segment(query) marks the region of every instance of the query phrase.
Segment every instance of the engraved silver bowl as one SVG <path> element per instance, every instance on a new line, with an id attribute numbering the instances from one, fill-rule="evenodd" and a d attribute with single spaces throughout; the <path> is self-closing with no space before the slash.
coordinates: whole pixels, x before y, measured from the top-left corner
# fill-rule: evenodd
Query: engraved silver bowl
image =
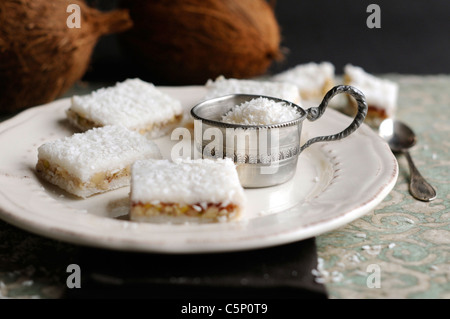
<path id="1" fill-rule="evenodd" d="M 191 108 L 191 114 L 194 119 L 194 143 L 197 151 L 201 153 L 203 158 L 221 158 L 228 157 L 233 159 L 236 165 L 241 185 L 247 188 L 255 188 L 273 186 L 286 182 L 293 177 L 297 169 L 298 157 L 301 152 L 312 144 L 318 142 L 339 140 L 346 137 L 355 131 L 363 122 L 367 113 L 367 104 L 363 93 L 354 87 L 343 85 L 332 88 L 327 93 L 318 107 L 312 107 L 305 110 L 297 104 L 274 97 L 262 96 L 276 102 L 284 102 L 286 106 L 295 108 L 299 114 L 297 118 L 287 122 L 270 125 L 246 125 L 225 123 L 221 121 L 221 117 L 235 106 L 261 96 L 248 94 L 233 94 L 204 101 Z M 304 144 L 300 145 L 302 126 L 303 120 L 315 121 L 322 116 L 331 98 L 340 93 L 350 94 L 356 101 L 358 105 L 358 111 L 352 123 L 345 129 L 339 133 L 331 135 L 317 137 L 310 139 Z"/>

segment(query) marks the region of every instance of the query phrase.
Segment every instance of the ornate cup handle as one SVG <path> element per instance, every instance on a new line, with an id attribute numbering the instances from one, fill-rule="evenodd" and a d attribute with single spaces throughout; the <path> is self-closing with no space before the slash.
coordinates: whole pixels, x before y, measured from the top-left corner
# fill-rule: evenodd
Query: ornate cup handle
<path id="1" fill-rule="evenodd" d="M 301 152 L 312 144 L 318 142 L 339 140 L 346 137 L 352 133 L 363 123 L 366 116 L 368 108 L 364 94 L 361 91 L 354 87 L 345 85 L 339 85 L 329 90 L 318 107 L 312 107 L 306 110 L 307 114 L 307 119 L 310 121 L 314 121 L 320 118 L 324 113 L 329 101 L 336 95 L 342 93 L 346 93 L 352 96 L 356 101 L 358 106 L 358 110 L 356 115 L 354 119 L 350 125 L 345 129 L 339 133 L 333 135 L 323 136 L 316 137 L 309 140 L 300 148 L 300 152 Z"/>

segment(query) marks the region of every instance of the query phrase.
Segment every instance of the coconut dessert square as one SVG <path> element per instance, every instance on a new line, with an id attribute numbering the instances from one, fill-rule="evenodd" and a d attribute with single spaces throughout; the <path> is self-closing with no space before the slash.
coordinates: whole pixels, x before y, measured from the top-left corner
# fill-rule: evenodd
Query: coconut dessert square
<path id="1" fill-rule="evenodd" d="M 232 78 L 228 79 L 220 75 L 216 80 L 208 80 L 206 84 L 207 93 L 204 99 L 210 99 L 231 94 L 249 94 L 273 97 L 281 99 L 298 104 L 301 103 L 301 98 L 297 86 L 290 83 L 265 81 L 241 79 L 236 79 Z"/>
<path id="2" fill-rule="evenodd" d="M 130 166 L 137 160 L 151 158 L 162 158 L 159 149 L 155 143 L 138 133 L 119 126 L 106 126 L 101 128 L 94 128 L 83 133 L 78 133 L 71 136 L 43 144 L 38 149 L 38 161 L 36 165 L 36 171 L 42 178 L 66 191 L 79 197 L 85 198 L 95 194 L 130 185 Z"/>
<path id="3" fill-rule="evenodd" d="M 335 70 L 334 65 L 329 62 L 325 62 L 317 63 L 311 62 L 304 64 L 300 64 L 283 72 L 277 74 L 272 77 L 272 80 L 279 82 L 286 82 L 294 84 L 298 87 L 302 100 L 321 100 L 325 95 L 334 85 L 334 76 Z"/>
<path id="4" fill-rule="evenodd" d="M 183 110 L 180 101 L 169 96 L 161 91 L 152 84 L 138 79 L 128 79 L 123 82 L 118 83 L 114 86 L 100 89 L 83 96 L 73 96 L 71 100 L 71 106 L 66 112 L 69 122 L 79 129 L 84 131 L 94 127 L 101 127 L 107 125 L 121 125 L 131 130 L 135 130 L 150 137 L 158 137 L 165 134 L 169 129 L 180 122 L 183 116 Z"/>
<path id="5" fill-rule="evenodd" d="M 131 172 L 130 213 L 130 219 L 134 221 L 152 221 L 162 217 L 170 220 L 187 221 L 191 220 L 226 221 L 238 218 L 242 212 L 245 201 L 244 192 L 239 180 L 235 165 L 231 159 L 210 160 L 206 159 L 193 160 L 185 159 L 176 161 L 162 160 L 145 160 L 137 161 L 133 164 Z"/>
<path id="6" fill-rule="evenodd" d="M 368 124 L 373 127 L 378 127 L 384 119 L 393 118 L 397 109 L 398 89 L 398 84 L 390 80 L 380 78 L 368 73 L 362 68 L 349 64 L 344 67 L 344 78 L 345 84 L 353 86 L 362 91 L 366 98 L 368 106 L 368 112 L 365 121 Z M 354 99 L 350 98 L 346 112 L 353 115 L 357 109 L 357 105 Z"/>

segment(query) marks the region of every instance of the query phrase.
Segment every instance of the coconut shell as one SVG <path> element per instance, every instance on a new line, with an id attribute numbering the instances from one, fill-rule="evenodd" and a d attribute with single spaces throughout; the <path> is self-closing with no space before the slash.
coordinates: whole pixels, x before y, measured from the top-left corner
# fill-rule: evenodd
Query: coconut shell
<path id="1" fill-rule="evenodd" d="M 76 0 L 67 1 L 63 0 L 1 0 L 0 6 L 0 113 L 8 113 L 32 106 L 49 102 L 60 96 L 85 74 L 95 45 L 100 37 L 107 34 L 124 31 L 133 25 L 127 10 L 117 10 L 105 13 L 89 7 L 82 1 Z M 71 13 L 66 11 L 69 4 L 76 4 L 80 6 L 81 20 L 81 28 L 68 28 L 67 19 Z"/>
<path id="2" fill-rule="evenodd" d="M 122 34 L 120 42 L 125 50 L 150 76 L 165 84 L 204 84 L 206 80 L 220 75 L 236 78 L 247 78 L 263 74 L 274 60 L 280 58 L 280 29 L 270 4 L 264 0 L 151 0 L 127 0 L 120 4 L 129 9 L 134 24 L 133 28 Z"/>

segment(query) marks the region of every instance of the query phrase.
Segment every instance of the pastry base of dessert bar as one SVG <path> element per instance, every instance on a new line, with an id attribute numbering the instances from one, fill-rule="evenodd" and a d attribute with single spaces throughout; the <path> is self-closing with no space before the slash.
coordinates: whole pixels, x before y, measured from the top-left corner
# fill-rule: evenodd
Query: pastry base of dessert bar
<path id="1" fill-rule="evenodd" d="M 151 217 L 154 222 L 159 217 L 161 221 L 181 222 L 198 221 L 227 221 L 239 218 L 241 212 L 239 206 L 232 204 L 227 204 L 226 206 L 222 206 L 222 204 L 214 204 L 210 203 L 205 205 L 200 203 L 191 205 L 175 203 L 159 203 L 155 204 L 149 203 L 132 203 L 131 206 L 130 213 L 133 221 L 148 221 Z"/>
<path id="2" fill-rule="evenodd" d="M 146 135 L 147 137 L 154 138 L 162 136 L 166 134 L 180 124 L 183 118 L 183 115 L 176 115 L 167 121 L 155 123 L 150 123 L 144 126 L 131 129 L 138 132 L 143 135 Z M 97 123 L 80 115 L 80 114 L 70 109 L 66 111 L 67 118 L 70 123 L 79 130 L 84 131 L 88 130 L 92 128 L 101 127 L 105 125 Z"/>
<path id="3" fill-rule="evenodd" d="M 110 171 L 97 173 L 87 182 L 82 182 L 79 178 L 72 175 L 64 169 L 57 165 L 52 165 L 46 160 L 39 160 L 36 166 L 36 170 L 39 175 L 49 182 L 72 194 L 82 198 L 88 197 L 94 194 L 101 193 L 112 190 L 129 185 L 130 175 L 130 168 L 129 166 L 121 170 L 112 172 Z"/>

